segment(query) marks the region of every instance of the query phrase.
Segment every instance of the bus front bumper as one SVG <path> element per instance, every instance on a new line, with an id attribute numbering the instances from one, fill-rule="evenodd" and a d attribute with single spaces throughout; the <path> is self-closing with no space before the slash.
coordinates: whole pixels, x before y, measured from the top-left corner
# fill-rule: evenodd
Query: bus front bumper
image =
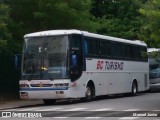
<path id="1" fill-rule="evenodd" d="M 82 91 L 80 92 L 79 91 L 81 90 L 76 90 L 78 89 L 75 87 L 69 87 L 71 88 L 51 89 L 45 89 L 47 88 L 39 89 L 29 89 L 31 88 L 25 89 L 20 89 L 19 94 L 20 92 L 20 98 L 23 99 L 62 99 L 77 98 L 84 97 L 85 95 L 84 91 L 83 93 Z M 77 92 L 78 92 L 79 92 L 78 94 Z"/>
<path id="2" fill-rule="evenodd" d="M 52 91 L 54 90 L 50 91 L 52 90 L 38 91 L 22 91 L 21 89 L 20 94 L 20 98 L 23 99 L 57 99 L 70 98 L 71 97 L 72 99 L 73 96 L 70 96 L 68 92 L 69 91 L 61 90 L 56 90 Z"/>

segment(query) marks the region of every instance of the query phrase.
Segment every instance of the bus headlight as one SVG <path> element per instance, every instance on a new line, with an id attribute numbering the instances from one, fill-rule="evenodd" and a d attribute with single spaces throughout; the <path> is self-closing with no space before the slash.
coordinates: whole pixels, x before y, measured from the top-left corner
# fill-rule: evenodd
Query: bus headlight
<path id="1" fill-rule="evenodd" d="M 56 87 L 69 87 L 69 83 L 57 83 L 53 85 Z"/>
<path id="2" fill-rule="evenodd" d="M 29 85 L 27 84 L 20 84 L 20 88 L 29 88 Z"/>

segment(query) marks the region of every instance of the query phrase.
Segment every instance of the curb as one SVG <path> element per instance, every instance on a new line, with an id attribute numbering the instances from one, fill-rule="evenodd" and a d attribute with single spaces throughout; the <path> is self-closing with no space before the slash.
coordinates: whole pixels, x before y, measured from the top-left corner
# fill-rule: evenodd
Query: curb
<path id="1" fill-rule="evenodd" d="M 19 100 L 21 101 L 17 101 L 9 102 L 4 104 L 0 104 L 1 108 L 0 106 L 0 111 L 4 110 L 13 109 L 21 108 L 26 107 L 30 107 L 39 105 L 43 105 L 43 102 L 40 100 L 29 100 L 25 101 L 21 100 L 23 101 Z"/>

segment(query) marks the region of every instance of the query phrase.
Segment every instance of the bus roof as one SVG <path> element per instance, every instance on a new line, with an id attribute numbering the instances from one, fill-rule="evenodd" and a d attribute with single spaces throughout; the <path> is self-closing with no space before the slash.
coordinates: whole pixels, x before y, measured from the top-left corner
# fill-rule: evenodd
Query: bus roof
<path id="1" fill-rule="evenodd" d="M 23 37 L 27 38 L 25 37 L 34 37 L 45 36 L 50 36 L 59 35 L 63 35 L 67 34 L 65 35 L 70 34 L 82 34 L 81 31 L 77 30 L 50 30 L 46 31 L 36 32 L 28 34 L 27 34 Z"/>
<path id="2" fill-rule="evenodd" d="M 85 32 L 87 31 L 82 31 L 83 35 L 85 36 L 97 38 L 110 40 L 111 41 L 116 41 L 124 43 L 133 44 L 145 46 L 147 46 L 145 42 L 144 41 L 136 40 L 129 40 L 120 38 L 114 37 L 103 35 L 93 33 Z"/>
<path id="3" fill-rule="evenodd" d="M 150 52 L 160 52 L 160 48 L 148 48 L 147 51 Z"/>
<path id="4" fill-rule="evenodd" d="M 37 32 L 32 33 L 28 34 L 25 35 L 24 38 L 31 37 L 47 36 L 63 35 L 74 34 L 83 34 L 85 36 L 97 38 L 110 40 L 111 41 L 116 41 L 125 43 L 134 44 L 138 45 L 147 46 L 145 42 L 138 40 L 133 40 L 135 41 L 120 38 L 114 37 L 103 35 L 92 33 L 91 33 L 84 31 L 76 30 L 72 29 L 74 30 L 52 30 Z"/>

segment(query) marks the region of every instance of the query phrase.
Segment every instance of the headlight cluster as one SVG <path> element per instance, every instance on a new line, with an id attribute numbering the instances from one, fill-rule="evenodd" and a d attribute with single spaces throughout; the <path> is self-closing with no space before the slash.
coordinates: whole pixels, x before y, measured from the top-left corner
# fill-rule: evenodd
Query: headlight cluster
<path id="1" fill-rule="evenodd" d="M 57 83 L 53 85 L 56 87 L 69 87 L 69 83 Z"/>
<path id="2" fill-rule="evenodd" d="M 20 88 L 29 88 L 29 85 L 27 84 L 20 84 Z"/>

